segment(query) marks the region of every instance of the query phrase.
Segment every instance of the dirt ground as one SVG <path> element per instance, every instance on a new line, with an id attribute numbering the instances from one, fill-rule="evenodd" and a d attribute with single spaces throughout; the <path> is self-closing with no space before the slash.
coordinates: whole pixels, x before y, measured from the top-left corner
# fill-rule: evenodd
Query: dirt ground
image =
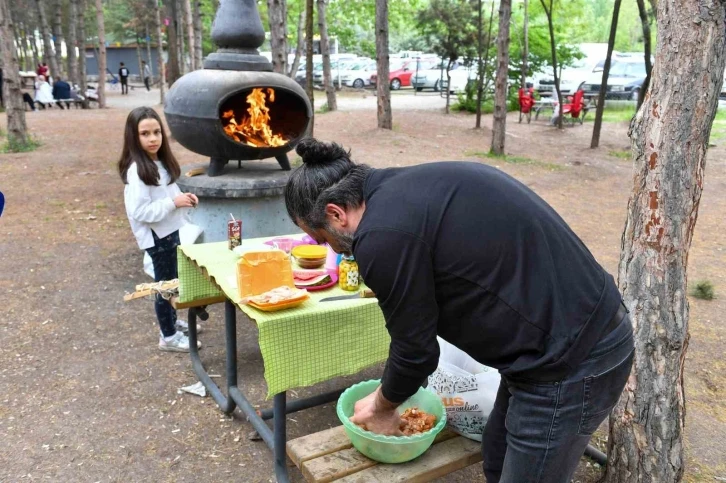
<path id="1" fill-rule="evenodd" d="M 241 418 L 223 416 L 210 399 L 177 394 L 177 388 L 196 382 L 187 355 L 160 353 L 152 302 L 122 303 L 122 295 L 147 278 L 142 271 L 142 252 L 137 249 L 123 210 L 122 185 L 115 171 L 129 101 L 111 93 L 113 109 L 28 112 L 29 127 L 43 146 L 31 153 L 0 155 L 0 190 L 6 195 L 6 211 L 0 219 L 0 422 L 0 481 L 184 481 L 233 479 L 248 482 L 273 482 L 272 458 L 264 443 L 247 439 L 252 427 Z M 612 274 L 616 271 L 627 200 L 631 189 L 631 162 L 621 154 L 629 149 L 626 123 L 605 123 L 600 149 L 588 149 L 592 125 L 570 127 L 560 133 L 541 122 L 519 125 L 513 115 L 508 120 L 507 151 L 513 162 L 488 159 L 491 118 L 485 115 L 482 130 L 473 130 L 474 117 L 464 114 L 445 115 L 439 110 L 394 109 L 394 131 L 377 130 L 375 109 L 344 109 L 316 116 L 315 136 L 351 147 L 354 159 L 377 167 L 410 165 L 438 160 L 470 160 L 493 164 L 528 184 L 558 210 Z M 724 357 L 726 297 L 722 296 L 725 269 L 726 153 L 722 136 L 713 136 L 716 146 L 710 149 L 703 196 L 690 259 L 689 280 L 712 280 L 718 297 L 710 302 L 691 298 L 690 341 L 686 369 L 687 400 L 686 453 L 688 461 L 687 482 L 709 481 L 726 476 L 726 364 Z M 250 399 L 268 408 L 255 326 L 241 316 L 239 323 L 240 379 L 247 385 Z M 211 373 L 223 374 L 224 332 L 220 307 L 213 307 L 203 335 L 202 358 Z M 288 423 L 290 439 L 339 424 L 332 404 L 292 415 Z M 299 397 L 380 375 L 380 366 L 357 375 L 298 391 L 290 397 Z M 440 479 L 447 482 L 483 481 L 478 465 Z M 575 481 L 595 482 L 600 471 L 584 459 Z M 204 160 L 175 143 L 171 146 L 184 165 Z M 291 468 L 295 481 L 303 480 L 297 469 Z"/>

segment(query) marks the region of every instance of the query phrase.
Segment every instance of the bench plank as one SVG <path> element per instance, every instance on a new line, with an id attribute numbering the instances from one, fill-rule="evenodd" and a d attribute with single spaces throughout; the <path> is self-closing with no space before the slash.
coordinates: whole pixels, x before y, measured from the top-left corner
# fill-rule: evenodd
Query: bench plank
<path id="1" fill-rule="evenodd" d="M 369 483 L 373 482 L 388 483 L 398 482 L 415 483 L 427 482 L 481 461 L 481 454 L 480 443 L 460 436 L 434 445 L 421 456 L 410 462 L 393 465 L 379 465 L 351 474 L 336 481 L 340 483 Z"/>
<path id="2" fill-rule="evenodd" d="M 287 445 L 287 453 L 290 458 L 301 470 L 307 481 L 317 483 L 327 483 L 381 464 L 366 457 L 353 448 L 341 425 L 324 431 L 292 440 Z M 456 433 L 446 428 L 435 437 L 434 445 L 459 437 Z"/>
<path id="3" fill-rule="evenodd" d="M 338 426 L 333 428 L 292 440 L 287 443 L 287 453 L 291 460 L 300 468 L 302 463 L 311 459 L 317 458 L 321 456 L 352 447 L 350 441 L 344 431 L 343 426 Z"/>
<path id="4" fill-rule="evenodd" d="M 353 447 L 342 450 L 313 459 L 302 463 L 302 472 L 307 481 L 318 483 L 327 483 L 338 480 L 346 476 L 374 466 L 379 464 L 377 462 L 366 457 Z"/>

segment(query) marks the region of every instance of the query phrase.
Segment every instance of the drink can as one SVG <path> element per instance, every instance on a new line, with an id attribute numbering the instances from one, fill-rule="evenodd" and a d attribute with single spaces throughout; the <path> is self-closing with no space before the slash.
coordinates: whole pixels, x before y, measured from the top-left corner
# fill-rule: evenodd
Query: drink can
<path id="1" fill-rule="evenodd" d="M 242 241 L 242 220 L 229 220 L 228 223 L 228 249 L 232 250 L 236 247 L 241 245 Z"/>

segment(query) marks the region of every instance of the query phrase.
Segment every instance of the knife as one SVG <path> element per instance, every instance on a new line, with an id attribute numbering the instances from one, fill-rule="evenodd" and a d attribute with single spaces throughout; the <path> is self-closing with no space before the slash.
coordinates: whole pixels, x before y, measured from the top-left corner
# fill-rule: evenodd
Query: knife
<path id="1" fill-rule="evenodd" d="M 364 289 L 364 290 L 354 294 L 350 295 L 337 296 L 324 298 L 320 300 L 320 302 L 335 301 L 353 299 L 371 298 L 375 298 L 375 295 L 372 290 L 368 289 Z"/>

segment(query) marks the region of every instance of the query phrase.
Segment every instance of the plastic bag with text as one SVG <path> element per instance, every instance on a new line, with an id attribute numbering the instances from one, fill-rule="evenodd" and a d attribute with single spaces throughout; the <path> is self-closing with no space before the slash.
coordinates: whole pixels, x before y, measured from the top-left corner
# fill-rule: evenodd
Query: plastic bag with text
<path id="1" fill-rule="evenodd" d="M 500 376 L 497 370 L 481 364 L 464 352 L 441 338 L 437 338 L 440 346 L 440 353 L 439 364 L 435 372 L 428 377 L 428 389 L 433 391 L 440 396 L 447 412 L 447 425 L 458 434 L 477 441 L 481 441 L 483 429 L 494 404 L 500 381 Z"/>

